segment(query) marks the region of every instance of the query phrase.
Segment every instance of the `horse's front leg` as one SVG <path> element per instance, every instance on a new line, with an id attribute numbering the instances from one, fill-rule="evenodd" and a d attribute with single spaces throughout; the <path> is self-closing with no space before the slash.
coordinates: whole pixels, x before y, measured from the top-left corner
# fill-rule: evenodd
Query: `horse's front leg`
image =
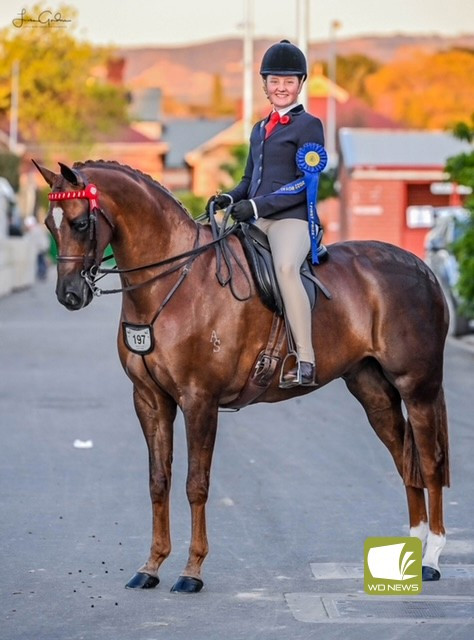
<path id="1" fill-rule="evenodd" d="M 159 583 L 158 572 L 160 566 L 169 555 L 171 551 L 170 526 L 169 519 L 169 497 L 171 482 L 171 475 L 173 444 L 173 425 L 176 414 L 176 403 L 169 397 L 157 391 L 150 397 L 141 394 L 135 386 L 134 393 L 134 400 L 136 411 L 142 427 L 149 451 L 149 478 L 153 517 L 152 543 L 148 560 L 129 581 L 125 587 L 130 588 L 153 588 Z"/>
<path id="2" fill-rule="evenodd" d="M 201 396 L 183 406 L 183 411 L 185 418 L 188 449 L 188 472 L 186 489 L 191 511 L 192 530 L 188 561 L 184 570 L 171 590 L 172 592 L 195 593 L 202 589 L 201 567 L 208 552 L 208 546 L 205 509 L 209 491 L 210 471 L 216 435 L 218 407 L 216 399 Z"/>

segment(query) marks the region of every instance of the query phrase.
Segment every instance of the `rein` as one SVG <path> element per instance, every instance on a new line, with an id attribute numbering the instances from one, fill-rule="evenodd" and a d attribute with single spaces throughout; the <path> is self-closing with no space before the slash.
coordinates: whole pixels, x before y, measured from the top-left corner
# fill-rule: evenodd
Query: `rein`
<path id="1" fill-rule="evenodd" d="M 177 271 L 182 267 L 188 272 L 191 264 L 197 257 L 211 248 L 234 232 L 235 225 L 230 227 L 217 239 L 203 245 L 199 245 L 199 227 L 197 227 L 197 233 L 194 248 L 185 252 L 158 262 L 148 264 L 130 268 L 103 268 L 99 266 L 91 276 L 85 271 L 82 274 L 95 296 L 99 296 L 103 294 L 111 294 L 134 290 L 140 288 Z M 97 274 L 102 274 L 101 278 L 111 274 L 116 274 L 131 273 L 164 266 L 174 263 L 183 260 L 185 261 L 143 282 L 133 285 L 128 285 L 121 288 L 104 290 L 99 288 L 95 284 Z M 110 259 L 112 257 L 106 257 L 103 261 Z"/>
<path id="2" fill-rule="evenodd" d="M 220 258 L 222 250 L 222 241 L 235 232 L 236 224 L 226 228 L 226 224 L 229 216 L 226 216 L 224 224 L 218 230 L 214 218 L 214 210 L 210 215 L 212 222 L 213 240 L 205 245 L 199 245 L 199 226 L 197 226 L 197 233 L 193 249 L 160 261 L 130 268 L 104 268 L 100 265 L 114 256 L 101 257 L 97 255 L 97 246 L 95 257 L 90 255 L 74 256 L 61 255 L 57 257 L 58 262 L 83 262 L 84 267 L 81 274 L 94 296 L 98 297 L 105 294 L 112 294 L 135 290 L 148 285 L 183 268 L 180 278 L 175 286 L 165 300 L 168 301 L 187 274 L 192 264 L 197 257 L 212 247 L 216 248 L 218 263 L 217 277 L 222 287 L 232 281 L 230 263 L 225 259 L 229 274 L 225 280 L 220 277 Z M 89 239 L 91 244 L 97 241 L 97 227 L 99 216 L 103 217 L 111 228 L 115 229 L 114 223 L 99 205 L 98 198 L 98 188 L 90 182 L 84 189 L 72 191 L 52 192 L 47 197 L 52 202 L 86 198 L 89 202 Z M 113 289 L 101 289 L 95 282 L 110 274 L 119 274 L 133 273 L 154 268 L 159 268 L 176 262 L 180 263 L 140 283 Z"/>

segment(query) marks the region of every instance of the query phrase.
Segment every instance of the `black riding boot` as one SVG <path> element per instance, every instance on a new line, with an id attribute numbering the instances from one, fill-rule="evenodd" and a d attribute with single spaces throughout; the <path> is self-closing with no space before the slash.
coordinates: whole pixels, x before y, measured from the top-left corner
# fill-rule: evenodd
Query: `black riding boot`
<path id="1" fill-rule="evenodd" d="M 303 386 L 315 386 L 315 365 L 311 363 L 300 360 L 299 364 L 283 376 L 282 385 L 283 388 L 287 388 L 300 385 Z"/>

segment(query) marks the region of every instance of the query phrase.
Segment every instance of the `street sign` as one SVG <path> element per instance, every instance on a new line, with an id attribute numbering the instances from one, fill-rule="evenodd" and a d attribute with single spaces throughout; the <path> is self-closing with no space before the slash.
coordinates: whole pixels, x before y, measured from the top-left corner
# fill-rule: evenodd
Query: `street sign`
<path id="1" fill-rule="evenodd" d="M 450 195 L 454 193 L 461 195 L 468 195 L 472 193 L 471 187 L 450 182 L 435 182 L 430 184 L 430 190 L 433 195 Z"/>
<path id="2" fill-rule="evenodd" d="M 433 207 L 429 205 L 422 206 L 409 206 L 406 210 L 406 223 L 408 228 L 430 228 L 433 226 L 434 218 Z"/>

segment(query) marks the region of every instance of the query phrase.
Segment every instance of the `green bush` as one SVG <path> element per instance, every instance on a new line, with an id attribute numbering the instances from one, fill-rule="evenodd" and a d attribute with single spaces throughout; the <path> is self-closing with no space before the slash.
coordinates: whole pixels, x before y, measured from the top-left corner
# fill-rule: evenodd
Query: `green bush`
<path id="1" fill-rule="evenodd" d="M 183 191 L 181 192 L 176 192 L 176 198 L 181 202 L 191 215 L 195 218 L 199 216 L 204 213 L 206 201 L 204 198 L 197 196 L 193 193 L 189 191 Z"/>
<path id="2" fill-rule="evenodd" d="M 459 278 L 457 287 L 462 301 L 461 307 L 464 314 L 470 317 L 474 317 L 474 206 L 470 206 L 470 217 L 468 222 L 466 231 L 463 235 L 453 246 L 453 251 L 459 264 Z"/>
<path id="3" fill-rule="evenodd" d="M 468 153 L 463 153 L 448 159 L 446 166 L 446 170 L 449 175 L 450 180 L 458 184 L 467 186 L 472 189 L 472 193 L 466 200 L 464 205 L 470 213 L 470 218 L 468 222 L 466 231 L 463 235 L 452 247 L 459 264 L 460 277 L 458 283 L 458 291 L 463 302 L 462 306 L 465 314 L 474 317 L 474 148 Z M 471 118 L 471 126 L 461 123 L 455 127 L 453 132 L 455 136 L 472 144 L 474 140 L 474 113 Z"/>
<path id="4" fill-rule="evenodd" d="M 15 191 L 18 191 L 19 187 L 19 174 L 20 158 L 14 154 L 8 152 L 0 153 L 0 176 L 6 178 L 12 186 Z"/>

